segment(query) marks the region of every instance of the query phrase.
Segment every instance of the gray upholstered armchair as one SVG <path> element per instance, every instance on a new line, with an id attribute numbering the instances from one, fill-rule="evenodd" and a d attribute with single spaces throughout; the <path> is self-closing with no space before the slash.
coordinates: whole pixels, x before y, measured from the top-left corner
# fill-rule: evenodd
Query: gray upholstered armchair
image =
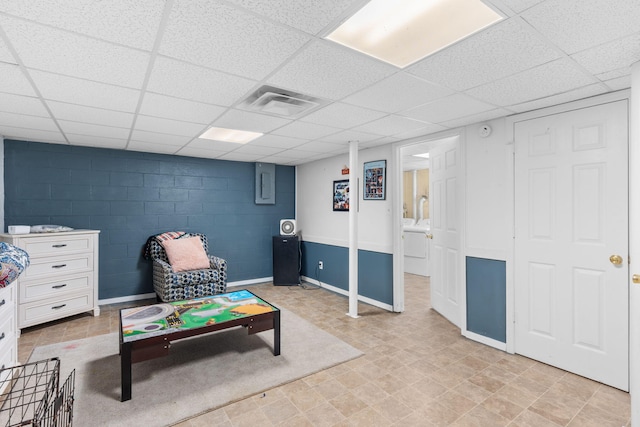
<path id="1" fill-rule="evenodd" d="M 198 233 L 186 233 L 178 238 L 199 237 L 209 262 L 208 268 L 204 268 L 185 271 L 174 271 L 164 248 L 160 241 L 152 237 L 147 243 L 149 256 L 153 262 L 153 283 L 155 291 L 159 300 L 166 302 L 189 299 L 226 292 L 227 283 L 226 266 L 226 260 L 208 254 L 208 241 L 205 235 Z"/>

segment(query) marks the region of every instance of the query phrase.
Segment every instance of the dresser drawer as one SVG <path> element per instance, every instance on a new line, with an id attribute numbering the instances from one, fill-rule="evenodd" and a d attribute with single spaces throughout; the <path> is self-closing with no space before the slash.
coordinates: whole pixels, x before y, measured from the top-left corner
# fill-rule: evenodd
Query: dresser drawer
<path id="1" fill-rule="evenodd" d="M 0 323 L 0 353 L 2 353 L 3 349 L 10 346 L 15 341 L 14 337 L 15 333 L 15 326 L 14 317 L 12 316 L 5 319 Z"/>
<path id="2" fill-rule="evenodd" d="M 13 289 L 17 285 L 11 285 L 10 287 L 0 288 L 0 318 L 2 318 L 6 312 L 13 313 L 13 305 L 15 302 L 15 298 L 14 294 Z"/>
<path id="3" fill-rule="evenodd" d="M 32 259 L 30 265 L 26 268 L 21 277 L 23 283 L 28 280 L 46 277 L 50 278 L 63 276 L 71 274 L 93 270 L 93 253 L 80 254 L 54 257 L 37 259 Z"/>
<path id="4" fill-rule="evenodd" d="M 31 257 L 48 256 L 54 256 L 77 252 L 91 252 L 93 249 L 93 237 L 90 235 L 79 235 L 77 236 L 56 236 L 32 238 L 24 239 L 23 247 Z"/>
<path id="5" fill-rule="evenodd" d="M 20 286 L 20 302 L 25 303 L 44 298 L 54 299 L 58 298 L 58 295 L 63 295 L 69 293 L 88 292 L 92 292 L 93 288 L 93 276 L 90 272 L 86 274 L 64 277 L 55 280 L 45 279 L 34 281 L 27 281 Z"/>
<path id="6" fill-rule="evenodd" d="M 90 311 L 93 307 L 92 295 L 86 294 L 70 296 L 65 298 L 61 298 L 56 301 L 44 301 L 21 304 L 19 306 L 19 320 L 18 324 L 20 328 L 56 319 L 85 311 Z"/>

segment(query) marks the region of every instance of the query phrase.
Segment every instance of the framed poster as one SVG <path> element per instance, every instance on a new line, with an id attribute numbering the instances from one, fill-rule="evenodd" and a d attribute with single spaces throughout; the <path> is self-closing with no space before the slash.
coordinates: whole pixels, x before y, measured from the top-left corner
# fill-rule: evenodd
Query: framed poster
<path id="1" fill-rule="evenodd" d="M 364 162 L 364 179 L 363 200 L 385 200 L 386 194 L 386 160 L 378 160 L 380 161 Z"/>
<path id="2" fill-rule="evenodd" d="M 333 211 L 349 211 L 349 180 L 339 180 L 333 182 Z"/>

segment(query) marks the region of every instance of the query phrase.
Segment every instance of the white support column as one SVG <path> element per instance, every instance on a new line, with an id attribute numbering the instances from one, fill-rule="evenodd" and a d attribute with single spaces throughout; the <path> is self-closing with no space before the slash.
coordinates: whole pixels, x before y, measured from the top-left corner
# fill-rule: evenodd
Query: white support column
<path id="1" fill-rule="evenodd" d="M 358 318 L 358 205 L 359 201 L 358 174 L 358 141 L 350 141 L 349 162 L 349 168 L 350 172 L 349 177 L 349 311 L 347 315 L 354 318 Z"/>
<path id="2" fill-rule="evenodd" d="M 631 98 L 630 109 L 629 174 L 629 257 L 630 261 L 629 272 L 630 276 L 629 305 L 630 314 L 629 319 L 629 361 L 629 382 L 631 402 L 631 418 L 633 424 L 640 424 L 640 283 L 633 283 L 633 275 L 640 275 L 640 219 L 640 155 L 640 62 L 636 62 L 632 67 Z"/>

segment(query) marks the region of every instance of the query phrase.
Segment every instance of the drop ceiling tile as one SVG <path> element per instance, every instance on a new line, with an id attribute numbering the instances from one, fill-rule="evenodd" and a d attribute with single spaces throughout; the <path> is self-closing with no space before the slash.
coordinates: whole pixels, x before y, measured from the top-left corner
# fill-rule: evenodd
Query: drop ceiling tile
<path id="1" fill-rule="evenodd" d="M 128 87 L 141 88 L 145 75 L 150 57 L 148 53 L 56 29 L 16 19 L 0 16 L 0 22 L 25 66 L 80 78 Z"/>
<path id="2" fill-rule="evenodd" d="M 623 67 L 625 68 L 609 71 L 601 74 L 597 74 L 596 76 L 599 80 L 603 81 L 607 81 L 613 79 L 620 78 L 618 77 L 630 76 L 631 72 L 631 71 L 630 67 Z"/>
<path id="3" fill-rule="evenodd" d="M 562 93 L 594 83 L 595 79 L 589 77 L 570 60 L 564 58 L 520 73 L 482 86 L 471 89 L 465 92 L 471 96 L 499 106 L 507 106 L 521 103 Z"/>
<path id="4" fill-rule="evenodd" d="M 71 134 L 91 136 L 119 139 L 128 140 L 130 130 L 127 128 L 122 128 L 98 125 L 64 120 L 57 121 L 65 134 Z"/>
<path id="5" fill-rule="evenodd" d="M 571 56 L 575 61 L 594 74 L 599 74 L 619 69 L 627 69 L 630 73 L 630 66 L 634 63 L 640 60 L 640 33 L 628 37 L 610 42 L 575 54 Z"/>
<path id="6" fill-rule="evenodd" d="M 146 152 L 164 154 L 174 154 L 183 146 L 179 145 L 175 145 L 154 143 L 149 142 L 137 141 L 132 140 L 126 147 L 127 150 L 132 151 Z"/>
<path id="7" fill-rule="evenodd" d="M 55 101 L 46 101 L 56 120 L 57 119 L 101 125 L 125 128 L 130 128 L 133 122 L 134 114 L 78 105 Z"/>
<path id="8" fill-rule="evenodd" d="M 0 112 L 0 124 L 7 126 L 40 130 L 49 131 L 53 132 L 58 131 L 58 128 L 53 120 L 49 117 L 41 117 L 29 115 L 16 114 L 7 112 Z"/>
<path id="9" fill-rule="evenodd" d="M 250 131 L 263 133 L 267 133 L 288 124 L 292 122 L 291 120 L 260 114 L 237 110 L 229 110 L 214 122 L 212 126 L 233 129 Z"/>
<path id="10" fill-rule="evenodd" d="M 249 154 L 258 157 L 262 157 L 279 153 L 280 153 L 284 150 L 282 148 L 278 148 L 252 145 L 244 144 L 232 152 L 236 153 L 245 154 Z"/>
<path id="11" fill-rule="evenodd" d="M 289 26 L 302 30 L 311 34 L 316 34 L 340 17 L 356 3 L 357 4 L 362 2 L 351 0 L 330 0 L 316 1 L 294 2 L 287 0 L 229 0 L 233 3 L 259 14 Z"/>
<path id="12" fill-rule="evenodd" d="M 348 145 L 350 141 L 358 141 L 363 142 L 372 141 L 380 138 L 381 136 L 378 134 L 374 134 L 355 130 L 347 130 L 321 138 L 320 141 L 327 142 L 335 143 L 337 144 Z"/>
<path id="13" fill-rule="evenodd" d="M 305 116 L 299 120 L 343 129 L 347 129 L 384 117 L 386 113 L 339 102 L 336 102 Z"/>
<path id="14" fill-rule="evenodd" d="M 271 132 L 275 135 L 279 135 L 310 140 L 324 137 L 341 131 L 343 129 L 310 123 L 295 121 Z"/>
<path id="15" fill-rule="evenodd" d="M 387 116 L 383 118 L 354 128 L 353 130 L 376 134 L 383 136 L 391 136 L 406 131 L 424 128 L 427 124 L 421 121 L 415 120 L 410 118 L 398 116 Z"/>
<path id="16" fill-rule="evenodd" d="M 81 135 L 67 134 L 70 144 L 74 145 L 92 147 L 101 148 L 116 149 L 120 150 L 125 149 L 127 141 L 126 139 L 122 139 L 110 138 L 101 136 Z"/>
<path id="17" fill-rule="evenodd" d="M 50 117 L 49 113 L 44 106 L 39 98 L 8 94 L 0 94 L 0 111 L 43 117 Z"/>
<path id="18" fill-rule="evenodd" d="M 465 116 L 495 109 L 496 107 L 461 94 L 457 94 L 429 103 L 401 113 L 401 115 L 414 118 L 421 121 L 438 124 L 455 119 L 461 116 Z"/>
<path id="19" fill-rule="evenodd" d="M 404 73 L 397 73 L 344 99 L 343 102 L 370 108 L 389 113 L 395 113 L 399 111 L 408 109 L 452 94 L 453 90 L 424 81 L 417 77 Z"/>
<path id="20" fill-rule="evenodd" d="M 216 159 L 227 152 L 207 149 L 188 147 L 184 147 L 175 153 L 177 155 L 193 157 L 202 158 Z"/>
<path id="21" fill-rule="evenodd" d="M 0 92 L 32 96 L 37 96 L 32 86 L 29 81 L 22 72 L 18 65 L 4 63 L 0 62 L 0 81 Z"/>
<path id="22" fill-rule="evenodd" d="M 30 74 L 43 97 L 48 100 L 53 100 L 99 108 L 128 112 L 134 112 L 136 108 L 140 92 L 136 90 L 59 75 L 34 70 L 30 70 Z"/>
<path id="23" fill-rule="evenodd" d="M 521 12 L 545 0 L 502 0 L 502 2 L 516 12 Z"/>
<path id="24" fill-rule="evenodd" d="M 241 153 L 234 151 L 235 152 L 226 153 L 218 157 L 220 158 L 218 159 L 231 161 L 250 162 L 254 162 L 264 157 L 265 156 L 251 154 L 247 153 Z"/>
<path id="25" fill-rule="evenodd" d="M 510 106 L 509 109 L 518 112 L 524 112 L 551 106 L 557 105 L 576 100 L 598 95 L 606 92 L 605 86 L 604 88 L 602 84 L 593 84 L 588 86 L 582 87 L 569 91 L 548 97 Z"/>
<path id="26" fill-rule="evenodd" d="M 31 141 L 49 142 L 56 143 L 67 144 L 66 140 L 60 131 L 50 131 L 27 128 L 21 128 L 5 125 L 0 122 L 0 135 L 4 136 L 5 139 L 13 139 Z"/>
<path id="27" fill-rule="evenodd" d="M 196 137 L 203 133 L 206 129 L 206 125 L 179 121 L 169 119 L 138 115 L 136 119 L 135 129 L 166 134 Z"/>
<path id="28" fill-rule="evenodd" d="M 513 18 L 495 25 L 483 31 L 429 57 L 408 68 L 407 72 L 439 84 L 461 91 L 487 83 L 522 71 L 537 65 L 543 64 L 560 57 L 560 52 L 550 46 L 518 18 Z"/>
<path id="29" fill-rule="evenodd" d="M 37 22 L 121 44 L 148 50 L 152 48 L 162 15 L 165 2 L 153 0 L 117 1 L 73 0 L 74 1 L 22 0 L 7 0 L 0 3 L 0 11 Z M 126 27 L 126 31 L 121 30 Z"/>
<path id="30" fill-rule="evenodd" d="M 370 58 L 364 55 L 330 42 L 318 40 L 309 44 L 296 56 L 268 79 L 267 83 L 327 99 L 338 100 L 370 85 L 396 72 L 397 68 L 382 62 Z"/>
<path id="31" fill-rule="evenodd" d="M 286 151 L 279 154 L 277 155 L 279 156 L 286 159 L 304 159 L 317 154 L 317 153 L 312 152 L 304 150 L 296 149 L 292 149 Z"/>
<path id="32" fill-rule="evenodd" d="M 277 148 L 287 149 L 297 147 L 310 141 L 306 139 L 294 138 L 278 135 L 266 134 L 248 143 L 248 145 L 258 145 Z"/>
<path id="33" fill-rule="evenodd" d="M 167 118 L 194 123 L 208 124 L 221 115 L 227 109 L 219 106 L 186 100 L 147 92 L 144 97 L 140 110 L 140 114 L 151 116 Z"/>
<path id="34" fill-rule="evenodd" d="M 629 75 L 611 79 L 604 82 L 607 86 L 613 90 L 619 90 L 626 89 L 631 87 L 631 76 Z"/>
<path id="35" fill-rule="evenodd" d="M 158 57 L 155 62 L 147 88 L 150 91 L 185 99 L 223 106 L 230 106 L 247 93 L 257 83 L 252 80 L 177 61 L 169 58 Z"/>
<path id="36" fill-rule="evenodd" d="M 558 0 L 547 0 L 523 12 L 522 17 L 545 36 L 567 53 L 572 54 L 606 42 L 618 39 L 637 32 L 640 19 L 640 3 L 636 0 L 585 0 L 576 1 Z"/>
<path id="37" fill-rule="evenodd" d="M 345 150 L 345 145 L 338 144 L 317 140 L 319 141 L 312 141 L 296 147 L 301 150 L 306 151 L 317 153 L 335 153 L 339 152 L 341 153 Z"/>
<path id="38" fill-rule="evenodd" d="M 505 117 L 513 113 L 512 111 L 504 109 L 497 109 L 471 115 L 457 119 L 449 121 L 443 122 L 441 124 L 449 128 L 455 128 L 460 127 L 471 124 L 478 123 L 502 117 Z"/>
<path id="39" fill-rule="evenodd" d="M 228 142 L 218 141 L 203 139 L 196 138 L 191 141 L 186 147 L 200 149 L 212 150 L 220 152 L 230 152 L 235 150 L 239 148 L 242 144 Z"/>
<path id="40" fill-rule="evenodd" d="M 449 127 L 442 124 L 427 124 L 427 126 L 404 132 L 399 133 L 394 135 L 394 138 L 400 140 L 408 139 L 421 136 L 427 135 L 445 130 Z M 380 141 L 374 141 L 377 143 Z"/>
<path id="41" fill-rule="evenodd" d="M 266 76 L 308 41 L 309 37 L 302 33 L 260 18 L 255 15 L 219 2 L 207 0 L 186 0 L 174 3 L 163 37 L 159 52 L 165 55 L 223 71 L 259 80 Z"/>
<path id="42" fill-rule="evenodd" d="M 0 62 L 10 63 L 13 64 L 17 64 L 16 60 L 12 54 L 9 50 L 5 42 L 1 39 L 0 40 Z"/>
<path id="43" fill-rule="evenodd" d="M 157 143 L 168 145 L 176 145 L 181 146 L 188 143 L 192 138 L 190 137 L 174 135 L 164 134 L 156 132 L 151 132 L 133 129 L 130 140 L 134 140 L 142 142 Z"/>

